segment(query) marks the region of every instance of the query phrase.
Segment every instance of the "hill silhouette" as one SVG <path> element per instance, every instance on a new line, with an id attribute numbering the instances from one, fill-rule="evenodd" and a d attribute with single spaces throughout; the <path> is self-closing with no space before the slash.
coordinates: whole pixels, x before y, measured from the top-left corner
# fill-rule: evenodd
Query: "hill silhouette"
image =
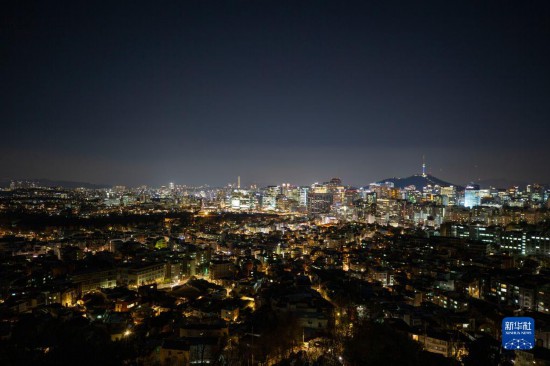
<path id="1" fill-rule="evenodd" d="M 464 188 L 462 186 L 456 185 L 445 181 L 434 176 L 428 174 L 424 176 L 420 174 L 416 174 L 405 178 L 390 178 L 382 180 L 376 183 L 385 183 L 390 182 L 394 184 L 394 187 L 402 189 L 408 186 L 414 185 L 417 189 L 421 189 L 428 185 L 451 186 L 455 186 L 458 190 L 462 190 Z"/>

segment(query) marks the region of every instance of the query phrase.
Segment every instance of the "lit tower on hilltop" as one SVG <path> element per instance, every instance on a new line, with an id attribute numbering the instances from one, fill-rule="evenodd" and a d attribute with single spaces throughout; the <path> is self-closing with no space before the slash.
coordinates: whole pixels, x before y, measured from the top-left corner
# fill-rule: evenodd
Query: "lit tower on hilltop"
<path id="1" fill-rule="evenodd" d="M 423 155 L 422 171 L 422 177 L 426 177 L 427 176 L 426 173 L 426 169 L 425 156 Z"/>

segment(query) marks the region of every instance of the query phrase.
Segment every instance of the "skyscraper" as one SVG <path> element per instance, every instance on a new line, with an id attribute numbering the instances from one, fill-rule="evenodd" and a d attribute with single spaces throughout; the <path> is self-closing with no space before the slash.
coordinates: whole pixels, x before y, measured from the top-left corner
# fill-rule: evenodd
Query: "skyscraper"
<path id="1" fill-rule="evenodd" d="M 477 206 L 479 206 L 481 202 L 480 194 L 480 189 L 479 185 L 475 184 L 469 184 L 465 189 L 464 203 L 464 207 L 471 208 Z"/>

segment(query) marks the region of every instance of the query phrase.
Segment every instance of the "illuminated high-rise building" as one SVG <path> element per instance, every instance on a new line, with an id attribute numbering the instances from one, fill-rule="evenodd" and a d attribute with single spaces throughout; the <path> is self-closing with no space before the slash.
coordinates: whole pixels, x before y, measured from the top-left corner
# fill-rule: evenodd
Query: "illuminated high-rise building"
<path id="1" fill-rule="evenodd" d="M 299 188 L 299 206 L 302 207 L 307 207 L 308 205 L 308 193 L 310 189 L 311 188 L 307 186 L 303 186 Z"/>
<path id="2" fill-rule="evenodd" d="M 265 210 L 274 210 L 276 209 L 276 205 L 277 197 L 280 193 L 282 189 L 278 186 L 268 186 L 265 190 L 263 195 L 262 198 L 262 209 Z"/>
<path id="3" fill-rule="evenodd" d="M 329 184 L 317 185 L 319 184 L 314 184 L 308 194 L 307 202 L 308 208 L 308 212 L 311 214 L 322 214 L 330 212 L 330 208 L 333 202 L 333 192 L 329 188 Z"/>
<path id="4" fill-rule="evenodd" d="M 471 208 L 477 206 L 481 204 L 480 190 L 479 185 L 473 184 L 471 184 L 466 187 L 465 191 L 464 200 L 464 207 Z"/>
<path id="5" fill-rule="evenodd" d="M 456 188 L 453 186 L 449 186 L 447 187 L 441 187 L 440 190 L 440 194 L 442 197 L 442 201 L 445 206 L 449 205 L 453 205 L 455 204 L 456 194 Z"/>

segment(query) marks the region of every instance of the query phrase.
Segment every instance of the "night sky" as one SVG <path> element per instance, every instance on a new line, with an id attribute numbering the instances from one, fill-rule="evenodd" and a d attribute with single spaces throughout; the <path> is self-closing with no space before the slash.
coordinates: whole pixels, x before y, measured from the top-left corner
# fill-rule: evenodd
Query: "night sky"
<path id="1" fill-rule="evenodd" d="M 286 183 L 307 184 L 340 176 L 346 184 L 362 185 L 384 178 L 419 173 L 424 154 L 431 174 L 460 185 L 476 179 L 505 178 L 550 183 L 550 1 L 298 1 L 131 1 L 31 1 L 3 2 L 0 8 L 0 116 L 2 137 L 0 145 L 0 178 L 45 178 L 128 185 L 176 183 L 222 185 L 242 177 L 243 183 Z"/>

